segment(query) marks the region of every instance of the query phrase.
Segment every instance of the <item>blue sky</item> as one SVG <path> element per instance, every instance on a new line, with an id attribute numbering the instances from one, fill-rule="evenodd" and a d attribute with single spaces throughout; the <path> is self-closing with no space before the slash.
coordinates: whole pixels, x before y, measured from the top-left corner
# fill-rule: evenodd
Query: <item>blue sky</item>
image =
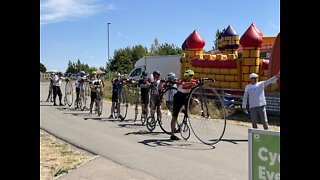
<path id="1" fill-rule="evenodd" d="M 107 23 L 110 22 L 109 29 L 109 51 L 110 60 L 113 56 L 113 51 L 121 48 L 132 47 L 136 45 L 141 45 L 149 49 L 155 38 L 157 38 L 160 44 L 165 43 L 172 43 L 177 46 L 180 47 L 189 34 L 196 30 L 204 39 L 206 43 L 204 49 L 208 50 L 212 49 L 213 43 L 217 29 L 221 30 L 230 24 L 240 36 L 246 31 L 252 22 L 261 30 L 264 36 L 276 36 L 280 31 L 280 0 L 229 0 L 225 1 L 219 0 L 107 0 L 40 0 L 40 62 L 46 66 L 47 70 L 65 71 L 69 60 L 76 62 L 78 58 L 83 63 L 96 67 L 105 66 L 108 59 L 108 27 Z"/>

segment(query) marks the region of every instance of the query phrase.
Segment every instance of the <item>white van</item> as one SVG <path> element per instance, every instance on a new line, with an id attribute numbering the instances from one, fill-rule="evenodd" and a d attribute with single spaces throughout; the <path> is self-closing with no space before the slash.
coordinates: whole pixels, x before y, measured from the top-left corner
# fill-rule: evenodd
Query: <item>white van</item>
<path id="1" fill-rule="evenodd" d="M 171 72 L 175 73 L 177 78 L 180 78 L 181 60 L 181 55 L 166 55 L 162 56 L 146 56 L 138 60 L 135 64 L 134 69 L 130 71 L 126 77 L 127 78 L 132 78 L 136 80 L 140 79 L 142 71 L 146 70 L 148 73 L 148 78 L 151 78 L 151 74 L 155 71 L 159 71 L 161 74 L 160 78 L 164 78 Z"/>

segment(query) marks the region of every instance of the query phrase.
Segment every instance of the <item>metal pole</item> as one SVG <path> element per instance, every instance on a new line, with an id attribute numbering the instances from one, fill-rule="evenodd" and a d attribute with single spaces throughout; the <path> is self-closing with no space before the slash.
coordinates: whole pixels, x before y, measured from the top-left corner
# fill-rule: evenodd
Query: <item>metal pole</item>
<path id="1" fill-rule="evenodd" d="M 107 24 L 108 34 L 108 77 L 110 80 L 110 65 L 109 52 L 109 25 L 112 23 L 108 22 Z"/>

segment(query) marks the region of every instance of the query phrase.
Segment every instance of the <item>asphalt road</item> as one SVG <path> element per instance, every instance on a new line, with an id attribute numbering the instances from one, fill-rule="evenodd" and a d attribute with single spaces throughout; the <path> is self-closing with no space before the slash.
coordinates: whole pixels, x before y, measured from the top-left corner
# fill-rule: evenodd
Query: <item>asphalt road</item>
<path id="1" fill-rule="evenodd" d="M 104 108 L 101 117 L 94 115 L 90 115 L 88 111 L 75 110 L 73 106 L 52 106 L 52 103 L 45 102 L 48 92 L 48 83 L 40 83 L 40 128 L 41 128 L 64 140 L 81 148 L 117 163 L 122 166 L 147 174 L 158 179 L 169 179 L 176 180 L 199 179 L 204 180 L 208 179 L 223 180 L 241 180 L 248 179 L 248 128 L 243 126 L 228 124 L 223 140 L 213 146 L 209 146 L 201 143 L 191 132 L 191 138 L 187 141 L 182 140 L 176 141 L 171 141 L 168 135 L 163 133 L 158 126 L 151 134 L 139 121 L 133 122 L 134 115 L 134 111 L 133 107 L 129 107 L 127 118 L 121 122 L 115 119 L 109 119 L 111 102 L 104 101 Z M 64 86 L 62 88 L 64 92 Z"/>

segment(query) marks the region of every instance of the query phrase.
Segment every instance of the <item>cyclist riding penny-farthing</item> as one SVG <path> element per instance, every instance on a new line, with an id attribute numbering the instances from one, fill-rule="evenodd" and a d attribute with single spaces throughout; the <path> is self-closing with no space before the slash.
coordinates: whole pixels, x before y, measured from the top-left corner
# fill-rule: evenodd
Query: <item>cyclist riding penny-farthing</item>
<path id="1" fill-rule="evenodd" d="M 178 84 L 177 82 L 178 92 L 174 94 L 173 108 L 171 124 L 171 134 L 170 139 L 173 140 L 179 140 L 179 138 L 178 137 L 174 135 L 176 127 L 176 122 L 181 108 L 188 103 L 188 99 L 187 98 L 189 94 L 191 89 L 196 85 L 196 79 L 193 79 L 194 73 L 194 71 L 190 69 L 184 72 L 184 77 L 186 78 L 179 80 Z"/>
<path id="2" fill-rule="evenodd" d="M 153 131 L 156 125 L 156 122 L 161 120 L 161 116 L 160 105 L 158 99 L 162 89 L 163 89 L 163 80 L 160 80 L 160 75 L 161 75 L 159 71 L 154 71 L 152 75 L 153 75 L 153 81 L 151 78 L 150 93 L 150 116 L 148 117 L 146 125 L 149 131 Z M 157 116 L 155 118 L 155 112 L 157 112 Z"/>
<path id="3" fill-rule="evenodd" d="M 167 76 L 163 85 L 163 89 L 166 89 L 172 87 L 176 87 L 177 89 L 177 83 L 178 81 L 175 74 L 176 73 L 170 72 Z M 164 98 L 166 102 L 166 106 L 170 109 L 171 112 L 173 109 L 172 110 L 173 106 L 173 98 L 174 94 L 178 91 L 170 91 L 166 93 Z"/>
<path id="4" fill-rule="evenodd" d="M 141 104 L 142 108 L 141 119 L 143 125 L 145 121 L 148 116 L 149 112 L 148 114 L 149 108 L 148 110 L 149 98 L 149 93 L 150 89 L 151 81 L 147 76 L 148 75 L 147 71 L 143 71 L 141 77 L 138 82 L 141 89 Z"/>
<path id="5" fill-rule="evenodd" d="M 90 82 L 89 81 L 89 86 L 91 91 L 91 95 L 90 112 L 88 113 L 92 114 L 92 109 L 95 102 L 96 104 L 98 109 L 98 115 L 101 115 L 102 111 L 102 105 L 101 101 L 103 100 L 103 83 L 101 79 L 96 76 L 98 76 L 96 72 L 94 71 L 92 74 L 92 78 Z M 99 76 L 100 78 L 100 75 Z"/>
<path id="6" fill-rule="evenodd" d="M 78 107 L 78 103 L 80 94 L 80 90 L 82 87 L 82 91 L 84 87 L 84 83 L 87 79 L 87 78 L 84 71 L 80 71 L 80 76 L 77 77 L 77 80 L 75 85 L 76 87 L 76 98 L 75 102 L 76 108 L 81 108 L 79 107 Z"/>
<path id="7" fill-rule="evenodd" d="M 120 109 L 119 104 L 122 88 L 122 82 L 120 73 L 116 73 L 115 76 L 115 78 L 111 81 L 112 83 L 112 99 L 111 112 L 111 116 L 110 114 L 109 118 L 118 118 L 122 119 L 121 115 L 119 114 Z M 113 117 L 114 111 L 116 111 L 119 116 L 117 117 Z"/>

